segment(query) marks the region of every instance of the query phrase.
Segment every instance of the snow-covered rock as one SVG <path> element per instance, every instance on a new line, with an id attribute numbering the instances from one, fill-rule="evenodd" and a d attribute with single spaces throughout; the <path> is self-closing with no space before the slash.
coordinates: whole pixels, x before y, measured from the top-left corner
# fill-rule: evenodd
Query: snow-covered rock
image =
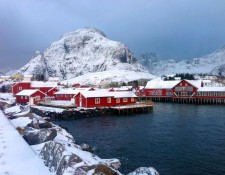
<path id="1" fill-rule="evenodd" d="M 225 75 L 225 45 L 224 47 L 210 54 L 203 57 L 190 59 L 190 60 L 175 61 L 174 59 L 162 59 L 158 57 L 158 56 L 154 54 L 144 55 L 140 60 L 140 61 L 149 71 L 151 73 L 155 75 L 166 75 L 176 73 L 203 73 L 219 75 L 220 74 Z"/>
<path id="2" fill-rule="evenodd" d="M 64 34 L 59 40 L 54 42 L 46 49 L 44 53 L 36 52 L 31 61 L 20 69 L 19 72 L 25 75 L 31 75 L 36 74 L 43 73 L 48 76 L 55 77 L 59 77 L 64 80 L 74 78 L 88 73 L 103 72 L 108 71 L 113 72 L 119 77 L 123 77 L 124 75 L 120 75 L 121 70 L 122 73 L 127 72 L 126 76 L 133 80 L 132 77 L 136 73 L 140 74 L 138 78 L 146 78 L 151 79 L 152 75 L 147 72 L 143 67 L 143 66 L 137 63 L 136 59 L 130 50 L 123 44 L 119 42 L 108 39 L 104 33 L 96 29 L 92 28 L 83 28 L 77 30 L 73 32 Z M 110 74 L 107 72 L 105 74 L 109 76 Z"/>
<path id="3" fill-rule="evenodd" d="M 134 172 L 129 173 L 128 175 L 159 175 L 159 173 L 152 167 L 139 167 L 141 168 L 137 168 Z"/>

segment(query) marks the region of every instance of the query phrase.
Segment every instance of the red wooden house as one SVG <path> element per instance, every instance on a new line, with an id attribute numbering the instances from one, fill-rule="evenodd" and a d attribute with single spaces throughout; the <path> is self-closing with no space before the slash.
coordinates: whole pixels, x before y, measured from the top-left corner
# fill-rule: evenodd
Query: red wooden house
<path id="1" fill-rule="evenodd" d="M 179 81 L 174 80 L 176 81 L 169 81 L 157 80 L 153 80 L 148 82 L 145 88 L 145 96 L 154 97 L 159 98 L 157 97 L 164 98 L 171 98 L 173 94 L 173 90 L 172 90 L 174 86 L 178 84 L 181 81 L 177 80 Z"/>
<path id="2" fill-rule="evenodd" d="M 31 82 L 18 82 L 20 83 L 15 83 L 12 87 L 12 94 L 14 95 L 18 93 L 23 90 L 30 89 L 31 89 Z"/>
<path id="3" fill-rule="evenodd" d="M 172 97 L 175 98 L 180 98 L 180 97 L 184 98 L 188 98 L 193 97 L 197 95 L 197 91 L 200 84 L 201 87 L 201 82 L 194 80 L 196 81 L 186 80 L 181 80 L 180 82 L 175 85 L 172 89 Z"/>
<path id="4" fill-rule="evenodd" d="M 54 92 L 58 91 L 57 90 L 58 85 L 57 82 L 50 82 L 36 81 L 33 81 L 29 82 L 19 82 L 13 85 L 12 90 L 13 95 L 14 95 L 18 93 L 23 90 L 33 89 L 37 89 L 41 91 L 49 96 L 54 96 Z"/>
<path id="5" fill-rule="evenodd" d="M 78 91 L 79 92 L 78 90 L 70 89 L 60 89 L 60 90 L 54 93 L 55 100 L 62 100 L 71 101 L 74 96 L 77 95 Z"/>
<path id="6" fill-rule="evenodd" d="M 38 103 L 39 102 L 43 101 L 43 100 L 46 96 L 47 95 L 39 90 L 24 90 L 20 91 L 20 92 L 16 94 L 16 103 L 23 104 L 28 104 L 33 105 Z"/>
<path id="7" fill-rule="evenodd" d="M 135 103 L 136 103 L 136 100 L 137 96 L 132 92 L 110 92 L 102 90 L 97 90 L 99 91 L 80 91 L 75 97 L 75 104 L 80 107 L 90 108 L 97 107 L 107 107 L 125 105 Z"/>

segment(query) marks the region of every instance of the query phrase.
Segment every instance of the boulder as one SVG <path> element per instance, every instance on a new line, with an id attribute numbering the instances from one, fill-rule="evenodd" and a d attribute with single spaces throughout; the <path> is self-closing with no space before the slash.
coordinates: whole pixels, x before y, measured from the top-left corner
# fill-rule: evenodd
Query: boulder
<path id="1" fill-rule="evenodd" d="M 36 130 L 28 132 L 25 133 L 23 137 L 26 140 L 29 145 L 34 145 L 42 143 L 53 140 L 57 135 L 57 131 L 54 129 L 39 129 L 41 130 Z"/>
<path id="2" fill-rule="evenodd" d="M 98 164 L 95 169 L 94 172 L 95 175 L 121 175 L 119 173 L 106 165 L 102 164 Z"/>
<path id="3" fill-rule="evenodd" d="M 152 167 L 142 167 L 138 168 L 134 171 L 128 174 L 129 175 L 159 175 L 159 173 Z"/>
<path id="4" fill-rule="evenodd" d="M 42 121 L 44 122 L 39 122 L 39 127 L 42 128 L 52 128 L 52 124 L 51 123 L 47 121 Z"/>
<path id="5" fill-rule="evenodd" d="M 87 151 L 91 153 L 93 153 L 93 150 L 91 146 L 85 143 L 84 143 L 80 145 L 80 147 L 83 151 Z"/>
<path id="6" fill-rule="evenodd" d="M 43 159 L 46 166 L 49 167 L 49 168 L 51 172 L 55 172 L 60 164 L 60 163 L 63 158 L 64 160 L 66 156 L 63 155 L 64 151 L 65 151 L 65 147 L 61 144 L 54 141 L 46 142 L 40 153 L 40 157 Z M 63 162 L 61 166 L 61 168 L 64 164 L 64 162 Z"/>
<path id="7" fill-rule="evenodd" d="M 112 168 L 118 170 L 120 168 L 121 164 L 120 160 L 118 159 L 102 159 L 105 161 L 101 162 Z"/>

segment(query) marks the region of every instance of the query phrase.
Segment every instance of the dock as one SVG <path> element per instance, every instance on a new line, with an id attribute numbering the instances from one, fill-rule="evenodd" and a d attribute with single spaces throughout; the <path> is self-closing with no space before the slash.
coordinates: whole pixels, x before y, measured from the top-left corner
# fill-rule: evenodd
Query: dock
<path id="1" fill-rule="evenodd" d="M 119 106 L 111 107 L 112 110 L 114 114 L 121 115 L 130 115 L 143 113 L 147 113 L 153 110 L 153 103 L 151 102 L 152 103 L 146 102 L 144 103 L 142 102 L 134 104 L 127 105 L 121 106 Z"/>

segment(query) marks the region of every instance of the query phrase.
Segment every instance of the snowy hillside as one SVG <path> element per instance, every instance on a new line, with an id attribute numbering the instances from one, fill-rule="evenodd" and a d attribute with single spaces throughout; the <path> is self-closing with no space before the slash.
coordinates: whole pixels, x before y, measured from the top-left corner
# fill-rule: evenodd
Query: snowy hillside
<path id="1" fill-rule="evenodd" d="M 176 73 L 206 73 L 211 74 L 209 73 L 216 74 L 216 75 L 221 74 L 225 75 L 225 47 L 222 48 L 206 56 L 199 58 L 194 58 L 190 60 L 186 60 L 180 61 L 178 62 L 173 59 L 169 59 L 165 60 L 158 58 L 158 57 L 151 54 L 141 59 L 140 60 L 140 61 L 149 71 L 150 72 L 155 75 L 164 75 Z"/>
<path id="2" fill-rule="evenodd" d="M 119 42 L 108 39 L 103 32 L 93 28 L 83 28 L 73 32 L 65 34 L 59 40 L 52 43 L 46 50 L 43 54 L 37 52 L 29 63 L 22 67 L 19 71 L 23 74 L 31 74 L 43 73 L 46 75 L 53 77 L 57 76 L 64 80 L 74 78 L 78 76 L 96 72 L 110 71 L 120 77 L 120 71 L 128 71 L 132 72 L 132 76 L 136 71 L 142 79 L 142 72 L 145 78 L 147 73 L 149 77 L 153 76 L 146 71 L 143 66 L 136 62 L 135 58 L 129 49 L 123 44 Z"/>
<path id="3" fill-rule="evenodd" d="M 60 83 L 67 85 L 67 84 L 70 85 L 78 83 L 83 84 L 89 84 L 99 86 L 97 85 L 104 86 L 114 82 L 122 83 L 124 82 L 126 83 L 134 80 L 145 79 L 152 79 L 156 77 L 147 73 L 141 72 L 137 72 L 126 70 L 113 69 L 113 70 L 106 71 L 93 73 L 89 73 L 81 76 L 63 81 Z"/>

